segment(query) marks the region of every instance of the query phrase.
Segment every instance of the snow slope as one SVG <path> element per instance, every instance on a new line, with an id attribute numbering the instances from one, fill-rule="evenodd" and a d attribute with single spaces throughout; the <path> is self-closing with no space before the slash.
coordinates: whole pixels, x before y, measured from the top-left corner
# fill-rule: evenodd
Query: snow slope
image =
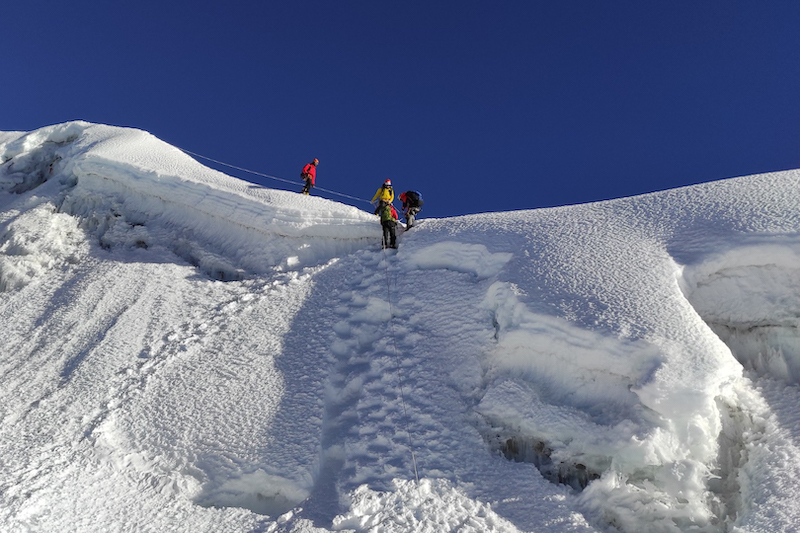
<path id="1" fill-rule="evenodd" d="M 0 531 L 539 531 L 550 532 L 795 531 L 800 521 L 800 502 L 793 481 L 800 473 L 800 336 L 800 173 L 794 171 L 738 178 L 637 197 L 579 206 L 426 220 L 401 237 L 398 252 L 379 251 L 380 227 L 374 215 L 328 200 L 259 187 L 211 170 L 143 131 L 74 122 L 27 132 L 0 133 L 0 395 Z"/>

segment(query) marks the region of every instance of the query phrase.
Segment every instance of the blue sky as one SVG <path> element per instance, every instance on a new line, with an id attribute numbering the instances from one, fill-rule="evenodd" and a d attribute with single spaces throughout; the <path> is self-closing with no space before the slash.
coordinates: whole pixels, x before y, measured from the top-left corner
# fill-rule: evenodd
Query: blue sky
<path id="1" fill-rule="evenodd" d="M 572 204 L 625 196 L 735 176 L 800 167 L 800 2 L 792 1 L 493 1 L 192 1 L 146 0 L 115 2 L 25 0 L 4 7 L 0 47 L 3 67 L 0 85 L 0 130 L 28 130 L 74 119 L 141 128 L 176 146 L 250 170 L 299 181 L 299 169 L 314 156 L 320 159 L 318 186 L 369 200 L 384 178 L 391 178 L 398 190 L 419 189 L 427 200 L 423 216 L 442 216 Z M 293 186 L 227 169 L 228 173 L 268 186 L 287 189 Z"/>

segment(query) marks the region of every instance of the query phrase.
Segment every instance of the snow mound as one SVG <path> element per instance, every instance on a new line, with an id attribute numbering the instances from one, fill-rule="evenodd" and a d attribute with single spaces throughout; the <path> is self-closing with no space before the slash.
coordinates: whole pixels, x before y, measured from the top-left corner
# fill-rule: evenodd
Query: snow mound
<path id="1" fill-rule="evenodd" d="M 17 289 L 27 284 L 33 279 L 44 275 L 51 270 L 78 263 L 80 259 L 88 250 L 84 233 L 75 218 L 62 213 L 55 213 L 52 206 L 40 205 L 29 210 L 13 215 L 4 225 L 4 231 L 0 237 L 0 292 Z"/>
<path id="2" fill-rule="evenodd" d="M 474 274 L 479 279 L 486 279 L 497 275 L 500 271 L 511 258 L 513 254 L 509 253 L 490 253 L 484 244 L 469 244 L 454 242 L 442 242 L 415 251 L 407 256 L 403 257 L 403 264 L 406 269 L 430 270 L 435 269 L 446 269 L 458 272 Z"/>
<path id="3" fill-rule="evenodd" d="M 378 532 L 430 532 L 457 531 L 467 533 L 515 532 L 519 531 L 514 525 L 493 512 L 490 506 L 470 499 L 445 480 L 422 480 L 418 485 L 413 481 L 395 480 L 395 490 L 388 492 L 376 492 L 363 485 L 350 494 L 349 512 L 333 519 L 333 531 Z"/>

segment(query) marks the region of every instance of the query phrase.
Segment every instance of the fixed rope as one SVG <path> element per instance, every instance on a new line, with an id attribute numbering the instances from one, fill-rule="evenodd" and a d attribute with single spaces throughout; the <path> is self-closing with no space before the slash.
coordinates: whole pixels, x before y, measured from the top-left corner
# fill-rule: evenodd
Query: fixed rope
<path id="1" fill-rule="evenodd" d="M 389 276 L 388 257 L 384 248 L 385 277 L 387 285 L 387 298 L 389 306 L 390 316 L 389 321 L 394 352 L 398 375 L 398 382 L 405 421 L 405 430 L 408 436 L 409 448 L 412 460 L 416 482 L 419 484 L 419 478 L 413 440 L 409 428 L 409 418 L 402 381 L 401 365 L 400 360 L 393 320 L 393 310 L 391 300 L 391 292 Z M 262 177 L 279 181 L 295 185 L 295 181 L 270 175 L 224 162 L 178 147 L 175 147 L 189 155 L 211 161 L 217 164 Z M 371 204 L 371 201 L 323 188 L 315 187 L 319 190 L 332 194 Z"/>
<path id="2" fill-rule="evenodd" d="M 419 484 L 419 478 L 413 440 L 409 428 L 409 418 L 407 410 L 402 380 L 401 364 L 397 344 L 397 340 L 394 329 L 393 313 L 389 275 L 388 257 L 386 252 L 386 248 L 383 249 L 385 268 L 385 276 L 387 288 L 387 299 L 389 306 L 390 315 L 389 320 L 391 334 L 393 345 L 398 377 L 398 382 L 405 421 L 405 429 L 408 436 L 409 448 L 413 464 L 416 483 Z"/>
<path id="3" fill-rule="evenodd" d="M 207 160 L 224 166 L 255 175 L 266 178 L 280 181 L 294 185 L 296 185 L 296 181 L 286 179 L 270 175 L 249 169 L 230 164 L 178 147 L 176 148 L 189 155 Z M 368 200 L 315 186 L 314 188 L 328 193 L 370 204 L 372 203 Z"/>

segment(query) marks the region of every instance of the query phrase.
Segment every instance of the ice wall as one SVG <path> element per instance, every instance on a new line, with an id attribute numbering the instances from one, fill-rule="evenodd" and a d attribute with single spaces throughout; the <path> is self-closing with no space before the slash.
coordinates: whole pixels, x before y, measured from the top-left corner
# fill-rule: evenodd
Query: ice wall
<path id="1" fill-rule="evenodd" d="M 729 347 L 738 360 L 747 368 L 763 376 L 767 376 L 792 384 L 800 383 L 800 240 L 795 236 L 776 236 L 753 239 L 685 268 L 682 274 L 681 283 L 687 297 L 699 314 Z"/>

